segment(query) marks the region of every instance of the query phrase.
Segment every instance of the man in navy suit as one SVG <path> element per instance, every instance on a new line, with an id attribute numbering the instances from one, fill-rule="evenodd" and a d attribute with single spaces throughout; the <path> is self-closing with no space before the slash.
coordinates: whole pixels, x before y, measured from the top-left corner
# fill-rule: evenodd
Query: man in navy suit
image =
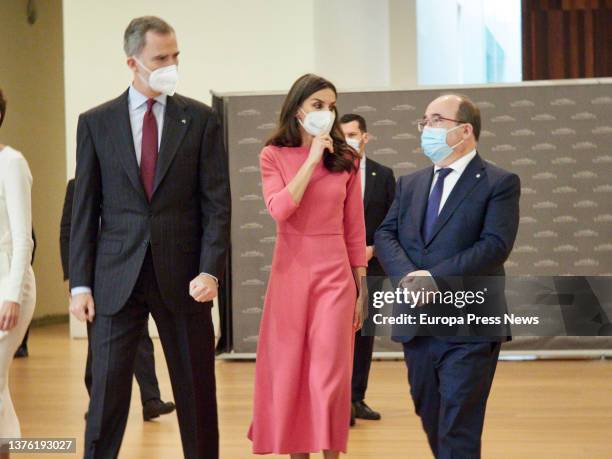
<path id="1" fill-rule="evenodd" d="M 504 264 L 512 249 L 518 228 L 519 214 L 520 181 L 517 175 L 503 170 L 483 160 L 476 151 L 481 125 L 479 109 L 467 97 L 453 94 L 439 97 L 428 106 L 424 117 L 419 123 L 422 150 L 434 162 L 433 166 L 402 177 L 398 181 L 394 201 L 385 219 L 375 234 L 375 248 L 379 260 L 388 275 L 402 288 L 414 291 L 443 291 L 456 284 L 451 279 L 462 279 L 459 283 L 464 289 L 480 284 L 475 279 L 489 278 L 495 287 L 491 296 L 478 309 L 498 316 L 506 307 L 503 291 Z M 473 328 L 440 333 L 441 328 L 417 324 L 393 339 L 402 342 L 415 411 L 420 417 L 432 451 L 436 458 L 479 458 L 486 404 L 492 383 L 502 341 L 509 339 L 509 333 L 503 325 L 497 329 Z M 441 310 L 437 305 L 420 302 L 416 311 L 447 311 L 448 315 L 462 316 L 470 307 L 461 308 L 456 303 Z"/>

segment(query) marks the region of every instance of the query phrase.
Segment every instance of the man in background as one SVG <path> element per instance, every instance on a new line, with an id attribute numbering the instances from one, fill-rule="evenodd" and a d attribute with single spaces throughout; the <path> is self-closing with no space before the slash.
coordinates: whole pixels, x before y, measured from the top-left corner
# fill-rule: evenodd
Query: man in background
<path id="1" fill-rule="evenodd" d="M 385 274 L 376 256 L 374 244 L 374 234 L 377 228 L 383 220 L 393 201 L 395 192 L 395 181 L 393 171 L 389 168 L 377 162 L 366 156 L 366 148 L 369 138 L 365 119 L 357 114 L 346 114 L 340 119 L 341 126 L 347 142 L 360 156 L 360 169 L 366 229 L 368 287 L 370 296 L 369 302 L 372 303 L 371 295 L 376 291 L 381 289 Z M 381 420 L 381 415 L 369 407 L 365 401 L 374 344 L 374 333 L 367 333 L 371 336 L 363 336 L 361 331 L 356 331 L 355 338 L 354 359 L 352 381 L 352 402 L 351 425 L 355 424 L 355 418 L 370 420 Z"/>

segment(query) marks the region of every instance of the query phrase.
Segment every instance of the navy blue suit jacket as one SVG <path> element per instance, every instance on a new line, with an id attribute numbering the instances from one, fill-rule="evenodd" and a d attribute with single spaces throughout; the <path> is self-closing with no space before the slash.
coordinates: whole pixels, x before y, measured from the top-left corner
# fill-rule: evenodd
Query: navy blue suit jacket
<path id="1" fill-rule="evenodd" d="M 487 276 L 489 288 L 493 282 L 497 286 L 480 310 L 498 313 L 501 309 L 506 310 L 503 280 L 505 274 L 503 265 L 511 252 L 518 229 L 519 215 L 520 181 L 518 176 L 486 162 L 477 154 L 465 169 L 441 210 L 430 239 L 424 240 L 421 232 L 434 171 L 433 166 L 401 177 L 397 182 L 395 199 L 385 219 L 376 231 L 375 242 L 377 257 L 389 277 L 396 282 L 411 271 L 428 270 L 438 282 L 450 276 L 466 276 L 462 284 L 464 289 L 473 289 L 477 287 L 474 276 Z M 478 336 L 478 327 L 470 329 L 473 336 L 452 336 L 444 338 L 454 341 L 503 341 L 508 338 L 509 330 L 506 336 Z M 415 327 L 407 336 L 393 336 L 396 341 L 408 342 L 418 331 Z M 453 307 L 453 313 L 466 314 L 468 308 L 458 309 Z"/>

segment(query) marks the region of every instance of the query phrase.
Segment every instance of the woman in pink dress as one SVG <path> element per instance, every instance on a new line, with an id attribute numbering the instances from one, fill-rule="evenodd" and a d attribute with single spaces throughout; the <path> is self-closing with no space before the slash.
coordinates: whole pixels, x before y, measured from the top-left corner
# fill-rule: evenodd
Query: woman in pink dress
<path id="1" fill-rule="evenodd" d="M 260 156 L 263 192 L 268 211 L 277 223 L 277 237 L 260 330 L 257 354 L 253 420 L 248 434 L 256 454 L 290 454 L 292 459 L 306 459 L 311 452 L 323 451 L 324 458 L 337 458 L 341 452 L 346 452 L 350 415 L 350 397 L 354 332 L 361 327 L 364 293 L 360 285 L 366 265 L 364 216 L 357 154 L 346 144 L 336 119 L 336 90 L 331 82 L 308 73 L 295 82 L 284 102 L 277 131 L 267 143 Z"/>

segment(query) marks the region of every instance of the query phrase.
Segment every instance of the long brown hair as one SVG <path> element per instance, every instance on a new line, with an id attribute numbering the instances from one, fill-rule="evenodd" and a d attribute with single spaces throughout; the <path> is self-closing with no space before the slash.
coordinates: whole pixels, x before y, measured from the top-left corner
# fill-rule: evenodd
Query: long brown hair
<path id="1" fill-rule="evenodd" d="M 272 145 L 280 147 L 298 147 L 302 145 L 302 136 L 296 114 L 306 99 L 316 92 L 325 89 L 331 89 L 337 96 L 337 90 L 331 82 L 319 76 L 312 74 L 306 74 L 297 79 L 292 86 L 284 101 L 280 115 L 278 127 L 272 136 L 267 140 L 266 145 Z M 350 172 L 357 169 L 357 154 L 346 142 L 339 123 L 337 110 L 334 106 L 335 118 L 330 134 L 333 140 L 334 154 L 326 149 L 323 155 L 324 166 L 331 172 Z"/>

